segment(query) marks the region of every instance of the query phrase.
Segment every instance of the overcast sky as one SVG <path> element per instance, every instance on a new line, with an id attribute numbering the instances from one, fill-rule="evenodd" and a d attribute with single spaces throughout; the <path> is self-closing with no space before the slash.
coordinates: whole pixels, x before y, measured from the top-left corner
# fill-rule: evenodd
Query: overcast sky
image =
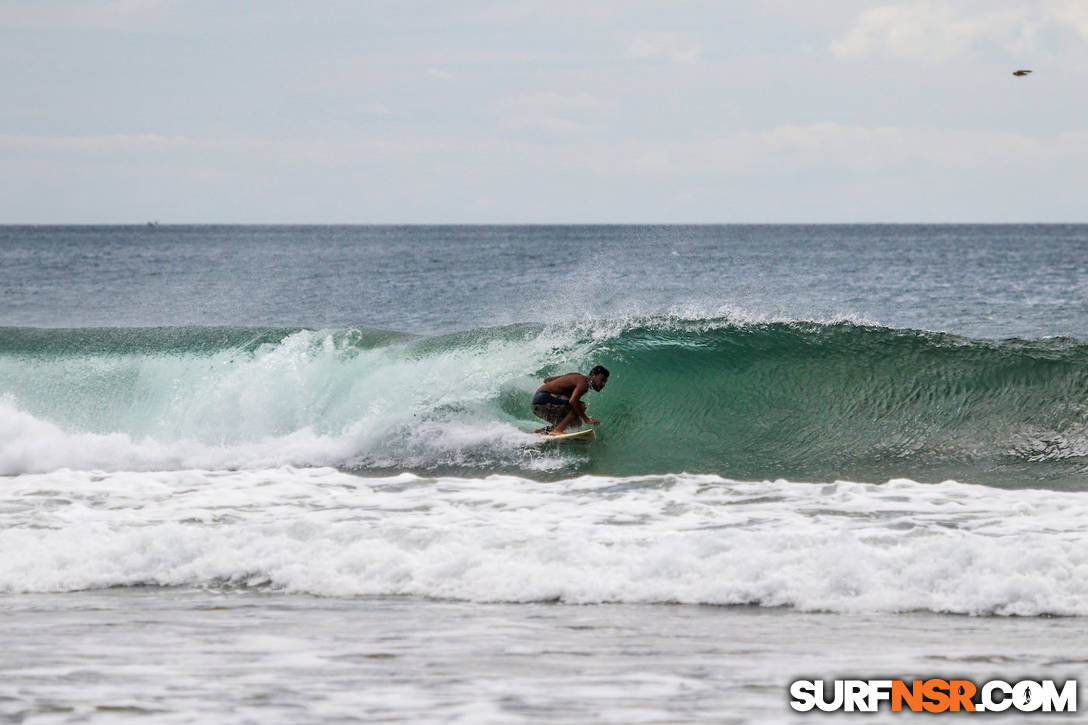
<path id="1" fill-rule="evenodd" d="M 750 0 L 285 1 L 139 0 L 63 2 L 0 2 L 0 223 L 201 222 L 333 223 L 814 222 L 1088 222 L 1088 0 L 909 0 L 901 2 Z M 1035 70 L 1025 79 L 1011 76 L 1018 67 Z"/>

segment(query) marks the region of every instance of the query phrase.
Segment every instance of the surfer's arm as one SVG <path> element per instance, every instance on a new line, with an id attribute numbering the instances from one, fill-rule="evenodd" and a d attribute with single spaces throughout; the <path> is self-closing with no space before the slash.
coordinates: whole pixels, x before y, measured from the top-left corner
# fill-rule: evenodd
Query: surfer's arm
<path id="1" fill-rule="evenodd" d="M 579 414 L 583 421 L 587 424 L 595 426 L 600 424 L 599 420 L 592 418 L 585 414 L 584 404 L 581 411 Z"/>
<path id="2" fill-rule="evenodd" d="M 569 396 L 569 403 L 572 408 L 581 414 L 585 408 L 585 403 L 580 400 L 581 396 L 588 390 L 588 383 L 584 380 L 579 380 L 576 384 L 573 390 Z"/>
<path id="3" fill-rule="evenodd" d="M 586 415 L 586 404 L 580 400 L 582 394 L 588 391 L 588 383 L 584 380 L 579 382 L 569 399 L 569 403 L 573 411 L 586 423 L 592 425 L 598 425 L 599 421 L 591 418 Z"/>

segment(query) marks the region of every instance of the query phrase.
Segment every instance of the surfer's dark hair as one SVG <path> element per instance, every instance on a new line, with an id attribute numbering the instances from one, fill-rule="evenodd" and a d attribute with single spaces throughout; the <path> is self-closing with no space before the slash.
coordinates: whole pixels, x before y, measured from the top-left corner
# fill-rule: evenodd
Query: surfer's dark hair
<path id="1" fill-rule="evenodd" d="M 596 365 L 590 372 L 590 375 L 598 375 L 602 376 L 606 378 L 609 377 L 609 371 L 604 367 L 600 365 Z"/>

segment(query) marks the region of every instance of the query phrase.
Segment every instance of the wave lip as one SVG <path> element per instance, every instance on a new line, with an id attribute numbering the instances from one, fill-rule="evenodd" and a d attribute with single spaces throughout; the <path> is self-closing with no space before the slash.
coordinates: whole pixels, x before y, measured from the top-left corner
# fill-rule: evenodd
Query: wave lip
<path id="1" fill-rule="evenodd" d="M 68 591 L 118 586 L 257 587 L 327 596 L 417 596 L 487 602 L 654 602 L 770 606 L 845 613 L 927 611 L 977 615 L 1088 615 L 1088 504 L 1081 494 L 1037 490 L 1007 491 L 952 482 L 928 485 L 900 479 L 881 485 L 849 483 L 736 482 L 714 476 L 581 477 L 548 484 L 505 475 L 474 479 L 409 475 L 365 479 L 328 469 L 278 469 L 230 472 L 199 471 L 97 474 L 72 471 L 14 477 L 4 481 L 0 533 L 0 592 Z"/>

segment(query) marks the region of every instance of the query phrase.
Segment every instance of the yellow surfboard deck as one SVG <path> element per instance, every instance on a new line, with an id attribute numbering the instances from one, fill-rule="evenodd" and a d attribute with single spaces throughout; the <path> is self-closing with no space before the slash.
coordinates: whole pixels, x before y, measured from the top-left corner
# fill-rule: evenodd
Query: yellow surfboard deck
<path id="1" fill-rule="evenodd" d="M 547 434 L 537 434 L 543 439 L 548 441 L 563 442 L 588 442 L 596 439 L 596 433 L 593 427 L 578 431 L 554 436 Z"/>

